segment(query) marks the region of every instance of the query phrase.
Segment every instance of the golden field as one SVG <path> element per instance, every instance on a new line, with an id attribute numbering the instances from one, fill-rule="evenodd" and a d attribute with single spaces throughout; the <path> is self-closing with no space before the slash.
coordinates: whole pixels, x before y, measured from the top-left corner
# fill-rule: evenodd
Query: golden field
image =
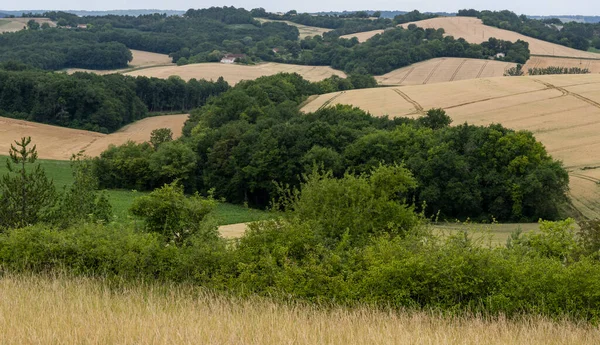
<path id="1" fill-rule="evenodd" d="M 532 56 L 523 67 L 523 71 L 527 74 L 528 73 L 528 69 L 533 68 L 561 67 L 566 68 L 577 68 L 588 69 L 592 73 L 600 73 L 600 60 L 585 59 L 579 58 L 570 58 L 552 57 L 536 56 Z"/>
<path id="2" fill-rule="evenodd" d="M 499 39 L 514 42 L 518 40 L 528 41 L 530 50 L 532 55 L 544 55 L 553 56 L 576 57 L 600 59 L 600 54 L 582 51 L 556 44 L 529 37 L 515 32 L 484 25 L 480 19 L 469 17 L 440 17 L 431 19 L 410 23 L 400 25 L 405 28 L 412 23 L 423 28 L 432 28 L 436 29 L 441 28 L 445 29 L 445 34 L 457 38 L 462 38 L 471 43 L 481 43 L 493 37 Z"/>
<path id="3" fill-rule="evenodd" d="M 125 73 L 125 75 L 164 78 L 174 75 L 178 76 L 187 81 L 193 78 L 197 79 L 216 80 L 222 76 L 230 85 L 234 85 L 243 80 L 253 80 L 263 76 L 273 75 L 279 73 L 297 73 L 303 76 L 307 80 L 314 82 L 322 80 L 335 75 L 342 77 L 347 77 L 344 73 L 327 66 L 310 66 L 274 63 L 266 63 L 254 65 L 224 64 L 220 63 L 202 63 L 179 66 L 166 66 L 141 69 Z"/>
<path id="4" fill-rule="evenodd" d="M 307 37 L 318 36 L 322 36 L 323 33 L 331 31 L 331 29 L 316 27 L 308 26 L 300 24 L 295 23 L 290 21 L 278 20 L 274 20 L 263 18 L 256 18 L 260 23 L 269 22 L 282 22 L 288 25 L 297 27 L 299 31 L 299 37 L 301 40 Z"/>
<path id="5" fill-rule="evenodd" d="M 600 216 L 600 188 L 597 183 L 600 179 L 600 74 L 488 78 L 433 84 L 345 91 L 315 97 L 303 107 L 303 111 L 311 112 L 323 107 L 338 104 L 348 104 L 359 107 L 376 116 L 420 116 L 429 108 L 444 108 L 456 124 L 468 123 L 478 125 L 498 123 L 515 130 L 529 130 L 544 144 L 550 154 L 563 162 L 571 176 L 570 193 L 574 205 L 582 215 L 592 218 Z"/>
<path id="6" fill-rule="evenodd" d="M 563 320 L 555 321 L 537 316 L 525 316 L 512 320 L 502 317 L 492 319 L 475 316 L 451 317 L 430 312 L 384 311 L 367 307 L 357 308 L 323 308 L 299 304 L 283 304 L 260 298 L 245 299 L 215 295 L 193 287 L 139 284 L 138 286 L 110 288 L 107 282 L 97 279 L 5 275 L 0 281 L 0 343 L 9 345 L 16 344 L 245 344 L 267 345 L 274 344 L 433 344 L 437 345 L 456 344 L 595 344 L 600 342 L 600 331 L 591 325 Z"/>
<path id="7" fill-rule="evenodd" d="M 28 21 L 33 19 L 40 24 L 47 23 L 52 27 L 56 27 L 56 23 L 47 18 L 0 18 L 0 34 L 6 32 L 14 32 L 22 30 L 26 27 Z"/>
<path id="8" fill-rule="evenodd" d="M 461 80 L 504 76 L 505 71 L 517 64 L 498 61 L 477 59 L 459 58 L 436 58 L 405 67 L 380 76 L 374 77 L 380 85 L 409 85 L 428 84 Z"/>
<path id="9" fill-rule="evenodd" d="M 183 114 L 181 115 L 170 115 L 149 117 L 126 126 L 114 133 L 108 135 L 90 131 L 80 130 L 0 117 L 0 152 L 4 154 L 9 151 L 10 144 L 24 136 L 31 136 L 37 147 L 39 158 L 44 159 L 66 160 L 70 159 L 71 155 L 77 153 L 81 150 L 85 150 L 86 155 L 94 157 L 107 149 L 110 144 L 119 145 L 123 144 L 130 140 L 137 142 L 149 141 L 152 130 L 159 128 L 171 128 L 174 138 L 181 136 L 183 126 L 189 115 Z"/>
<path id="10" fill-rule="evenodd" d="M 469 17 L 440 17 L 431 19 L 398 25 L 405 28 L 412 23 L 422 28 L 444 29 L 446 35 L 453 36 L 457 39 L 462 38 L 471 43 L 482 43 L 492 37 L 513 42 L 519 40 L 527 41 L 532 55 L 572 57 L 595 59 L 600 59 L 600 54 L 582 51 L 556 44 L 529 37 L 515 32 L 484 25 L 480 19 Z M 375 30 L 371 31 L 341 36 L 345 38 L 357 37 L 361 43 L 374 36 L 383 32 L 383 30 Z"/>

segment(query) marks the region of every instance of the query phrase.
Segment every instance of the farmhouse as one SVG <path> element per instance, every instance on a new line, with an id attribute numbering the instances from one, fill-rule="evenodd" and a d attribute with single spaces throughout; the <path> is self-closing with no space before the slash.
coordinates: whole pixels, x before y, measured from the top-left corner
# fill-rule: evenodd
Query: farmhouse
<path id="1" fill-rule="evenodd" d="M 221 63 L 230 64 L 232 64 L 238 59 L 246 58 L 246 55 L 244 54 L 226 54 L 220 61 Z"/>

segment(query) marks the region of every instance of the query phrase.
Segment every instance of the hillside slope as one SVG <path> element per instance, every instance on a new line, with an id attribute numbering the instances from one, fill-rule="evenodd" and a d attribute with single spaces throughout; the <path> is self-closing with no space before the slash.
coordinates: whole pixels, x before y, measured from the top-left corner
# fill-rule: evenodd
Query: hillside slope
<path id="1" fill-rule="evenodd" d="M 125 73 L 127 75 L 163 78 L 167 78 L 172 75 L 176 75 L 185 80 L 196 79 L 216 80 L 222 76 L 230 85 L 234 85 L 243 80 L 252 80 L 264 76 L 272 75 L 283 72 L 290 73 L 297 73 L 303 76 L 307 80 L 314 82 L 336 75 L 343 77 L 347 76 L 342 72 L 326 66 L 310 66 L 286 64 L 274 63 L 267 63 L 249 66 L 245 65 L 214 63 L 201 63 L 181 66 L 168 66 L 147 68 Z"/>
<path id="2" fill-rule="evenodd" d="M 458 58 L 436 58 L 398 69 L 384 75 L 375 77 L 379 84 L 384 85 L 409 85 L 428 84 L 453 81 L 481 78 L 496 77 L 502 77 L 507 69 L 516 66 L 516 64 L 489 60 Z"/>
<path id="3" fill-rule="evenodd" d="M 458 38 L 462 38 L 471 43 L 481 43 L 488 40 L 493 37 L 498 39 L 510 41 L 522 40 L 528 42 L 531 54 L 536 55 L 575 57 L 600 59 L 600 54 L 582 51 L 556 44 L 529 37 L 515 32 L 484 25 L 480 19 L 468 17 L 440 17 L 411 23 L 402 24 L 402 27 L 407 28 L 409 24 L 414 24 L 423 28 L 443 28 L 446 34 Z"/>
<path id="4" fill-rule="evenodd" d="M 303 111 L 310 112 L 325 106 L 340 104 L 350 104 L 361 108 L 377 116 L 387 115 L 417 117 L 428 109 L 438 107 L 444 108 L 456 124 L 468 123 L 478 125 L 497 123 L 516 130 L 529 130 L 543 143 L 552 156 L 563 161 L 571 177 L 571 195 L 574 206 L 585 216 L 592 218 L 600 216 L 600 163 L 600 75 L 563 75 L 557 76 L 491 78 L 468 80 L 434 84 L 346 91 L 318 96 L 304 106 Z"/>
<path id="5" fill-rule="evenodd" d="M 111 144 L 118 145 L 124 144 L 129 140 L 140 142 L 148 141 L 153 130 L 159 128 L 171 128 L 174 137 L 181 136 L 183 124 L 188 118 L 187 114 L 181 115 L 173 115 L 159 116 L 146 118 L 131 124 L 114 133 L 108 135 L 100 133 L 54 126 L 2 117 L 0 117 L 0 155 L 6 155 L 13 141 L 25 136 L 31 136 L 33 142 L 37 147 L 40 158 L 45 159 L 68 160 L 73 155 L 84 149 L 87 156 L 97 156 Z"/>

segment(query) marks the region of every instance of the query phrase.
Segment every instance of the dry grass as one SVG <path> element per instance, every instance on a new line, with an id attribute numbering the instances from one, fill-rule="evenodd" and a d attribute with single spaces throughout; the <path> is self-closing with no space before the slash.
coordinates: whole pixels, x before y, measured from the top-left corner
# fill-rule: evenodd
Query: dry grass
<path id="1" fill-rule="evenodd" d="M 282 22 L 288 25 L 297 27 L 299 31 L 299 39 L 303 39 L 307 37 L 318 36 L 322 36 L 323 33 L 331 31 L 331 29 L 317 27 L 309 26 L 304 25 L 295 23 L 290 21 L 274 20 L 262 18 L 258 18 L 256 19 L 262 23 L 267 22 Z"/>
<path id="2" fill-rule="evenodd" d="M 552 156 L 563 161 L 571 176 L 571 196 L 576 207 L 585 217 L 600 217 L 600 188 L 597 184 L 600 179 L 600 106 L 600 74 L 583 75 L 566 75 L 477 79 L 435 84 L 347 91 L 318 96 L 303 107 L 303 111 L 312 112 L 322 107 L 341 103 L 359 107 L 376 116 L 418 116 L 425 110 L 438 107 L 444 108 L 456 124 L 468 123 L 478 125 L 497 123 L 516 130 L 529 130 L 543 143 Z"/>
<path id="3" fill-rule="evenodd" d="M 572 58 L 543 57 L 540 56 L 532 56 L 523 67 L 523 69 L 527 74 L 528 69 L 533 68 L 559 67 L 568 68 L 572 68 L 576 67 L 584 69 L 588 69 L 592 73 L 600 73 L 600 60 L 595 60 Z"/>
<path id="4" fill-rule="evenodd" d="M 454 58 L 436 58 L 408 66 L 391 72 L 381 76 L 375 77 L 379 84 L 384 85 L 411 85 L 428 84 L 453 81 L 482 78 L 495 77 L 502 77 L 507 69 L 516 66 L 516 64 L 496 61 L 476 59 Z"/>
<path id="5" fill-rule="evenodd" d="M 105 282 L 83 278 L 75 279 L 9 275 L 0 280 L 0 343 L 5 344 L 280 344 L 519 344 L 596 344 L 600 342 L 600 333 L 597 327 L 566 321 L 553 321 L 537 316 L 523 317 L 513 321 L 505 318 L 487 319 L 480 317 L 447 317 L 425 312 L 387 312 L 364 308 L 351 309 L 335 308 L 326 310 L 317 307 L 281 304 L 258 298 L 243 299 L 210 295 L 190 287 L 163 286 L 110 289 Z"/>
<path id="6" fill-rule="evenodd" d="M 221 63 L 203 63 L 199 64 L 192 64 L 181 66 L 170 66 L 147 68 L 125 73 L 127 75 L 166 78 L 175 74 L 185 80 L 196 79 L 216 80 L 222 76 L 229 84 L 234 85 L 243 80 L 253 80 L 263 76 L 268 76 L 283 72 L 288 73 L 297 73 L 303 76 L 307 80 L 314 82 L 322 80 L 335 75 L 342 77 L 347 77 L 344 73 L 325 66 L 310 66 L 274 63 L 267 63 L 255 65 L 223 64 Z"/>
<path id="7" fill-rule="evenodd" d="M 14 32 L 22 30 L 27 26 L 27 22 L 32 19 L 40 24 L 47 23 L 52 27 L 56 27 L 56 23 L 47 18 L 2 18 L 2 21 L 7 21 L 9 22 L 4 24 L 0 25 L 0 34 L 4 32 Z"/>
<path id="8" fill-rule="evenodd" d="M 140 142 L 149 141 L 152 130 L 159 128 L 170 128 L 175 138 L 181 136 L 183 124 L 188 118 L 188 114 L 151 117 L 138 121 L 123 128 L 117 132 L 107 135 L 100 133 L 54 126 L 14 119 L 0 117 L 0 153 L 4 154 L 9 151 L 10 144 L 24 136 L 31 136 L 38 149 L 39 158 L 45 159 L 68 160 L 73 154 L 83 150 L 90 156 L 97 156 L 111 144 L 120 145 L 125 143 L 129 140 Z"/>

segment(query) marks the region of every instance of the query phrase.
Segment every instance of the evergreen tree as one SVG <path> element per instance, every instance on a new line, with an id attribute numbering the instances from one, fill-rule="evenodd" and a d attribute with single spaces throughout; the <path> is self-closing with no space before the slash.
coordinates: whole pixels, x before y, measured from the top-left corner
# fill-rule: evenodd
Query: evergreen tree
<path id="1" fill-rule="evenodd" d="M 19 141 L 15 141 L 16 146 L 11 144 L 10 157 L 7 161 L 7 166 L 9 173 L 3 176 L 0 181 L 0 228 L 16 228 L 34 224 L 44 219 L 47 212 L 56 202 L 57 198 L 53 181 L 48 178 L 38 162 L 30 172 L 27 164 L 34 164 L 38 157 L 36 145 L 29 149 L 31 137 L 23 138 Z"/>

